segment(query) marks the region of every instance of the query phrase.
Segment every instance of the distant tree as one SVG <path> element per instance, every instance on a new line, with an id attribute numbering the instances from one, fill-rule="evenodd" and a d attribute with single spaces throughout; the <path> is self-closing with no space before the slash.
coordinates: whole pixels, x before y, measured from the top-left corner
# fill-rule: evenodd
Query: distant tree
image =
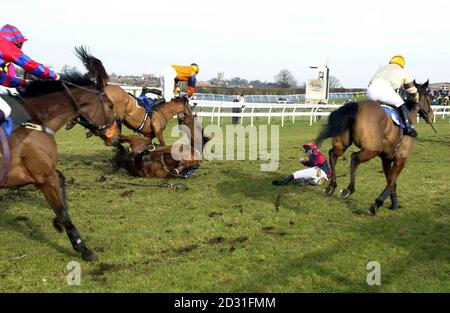
<path id="1" fill-rule="evenodd" d="M 61 70 L 60 74 L 64 75 L 68 75 L 79 74 L 81 75 L 81 73 L 78 69 L 78 68 L 74 66 L 72 67 L 68 65 L 64 65 Z"/>
<path id="2" fill-rule="evenodd" d="M 246 86 L 248 85 L 248 81 L 246 79 L 242 79 L 238 77 L 233 77 L 233 78 L 229 80 L 229 84 L 235 86 Z"/>
<path id="3" fill-rule="evenodd" d="M 330 89 L 341 88 L 342 86 L 341 81 L 340 83 L 339 79 L 332 75 L 330 75 L 329 78 L 329 87 Z"/>
<path id="4" fill-rule="evenodd" d="M 264 85 L 264 83 L 263 83 L 259 80 L 253 80 L 249 82 L 249 85 L 253 87 L 259 87 Z"/>
<path id="5" fill-rule="evenodd" d="M 296 86 L 297 83 L 294 77 L 290 71 L 286 69 L 282 69 L 274 78 L 275 78 L 275 81 L 280 87 L 287 88 L 291 87 Z"/>

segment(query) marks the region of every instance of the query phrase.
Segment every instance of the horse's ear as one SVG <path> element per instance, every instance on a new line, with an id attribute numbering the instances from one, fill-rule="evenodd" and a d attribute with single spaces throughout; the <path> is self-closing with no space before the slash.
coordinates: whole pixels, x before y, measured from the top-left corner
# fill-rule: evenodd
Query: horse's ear
<path id="1" fill-rule="evenodd" d="M 425 89 L 428 88 L 429 84 L 429 79 L 423 84 L 422 83 L 422 87 Z"/>
<path id="2" fill-rule="evenodd" d="M 418 85 L 415 79 L 414 78 L 413 82 L 416 87 L 418 86 Z"/>

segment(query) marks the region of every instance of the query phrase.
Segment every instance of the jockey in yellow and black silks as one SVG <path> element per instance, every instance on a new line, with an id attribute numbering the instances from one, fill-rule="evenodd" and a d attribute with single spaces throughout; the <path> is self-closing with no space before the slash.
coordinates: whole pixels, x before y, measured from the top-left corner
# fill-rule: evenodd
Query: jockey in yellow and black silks
<path id="1" fill-rule="evenodd" d="M 190 98 L 195 92 L 196 76 L 199 72 L 199 66 L 195 63 L 190 64 L 192 65 L 186 66 L 176 65 L 172 65 L 165 69 L 162 74 L 161 79 L 162 94 L 166 102 L 172 101 L 170 100 L 175 97 L 175 91 L 177 87 L 178 82 L 183 81 L 187 81 L 187 93 Z"/>

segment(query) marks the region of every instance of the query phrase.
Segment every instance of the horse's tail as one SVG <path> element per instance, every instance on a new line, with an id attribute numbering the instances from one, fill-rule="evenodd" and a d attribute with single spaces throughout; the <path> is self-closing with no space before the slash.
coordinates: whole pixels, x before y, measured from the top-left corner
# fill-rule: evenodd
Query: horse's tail
<path id="1" fill-rule="evenodd" d="M 354 102 L 351 102 L 344 105 L 338 109 L 334 111 L 329 115 L 327 124 L 323 127 L 317 138 L 315 140 L 316 145 L 319 146 L 323 140 L 341 135 L 344 132 L 352 127 L 355 121 L 356 116 L 358 109 L 358 103 Z"/>

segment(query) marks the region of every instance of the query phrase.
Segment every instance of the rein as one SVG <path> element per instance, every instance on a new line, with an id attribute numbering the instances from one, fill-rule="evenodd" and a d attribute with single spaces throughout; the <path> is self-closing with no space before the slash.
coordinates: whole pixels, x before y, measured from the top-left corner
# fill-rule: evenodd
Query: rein
<path id="1" fill-rule="evenodd" d="M 106 123 L 102 125 L 98 125 L 94 122 L 93 122 L 83 113 L 81 109 L 81 105 L 77 102 L 67 85 L 69 85 L 77 88 L 97 95 L 100 100 L 101 104 L 101 108 L 105 121 L 108 120 L 106 112 L 105 113 L 104 102 L 105 92 L 101 92 L 92 90 L 72 83 L 64 80 L 61 80 L 62 85 L 64 88 L 68 97 L 70 98 L 79 116 L 77 122 L 84 127 L 90 130 L 100 131 L 101 132 L 111 127 L 110 123 Z M 114 117 L 116 117 L 116 113 L 114 113 Z"/>

